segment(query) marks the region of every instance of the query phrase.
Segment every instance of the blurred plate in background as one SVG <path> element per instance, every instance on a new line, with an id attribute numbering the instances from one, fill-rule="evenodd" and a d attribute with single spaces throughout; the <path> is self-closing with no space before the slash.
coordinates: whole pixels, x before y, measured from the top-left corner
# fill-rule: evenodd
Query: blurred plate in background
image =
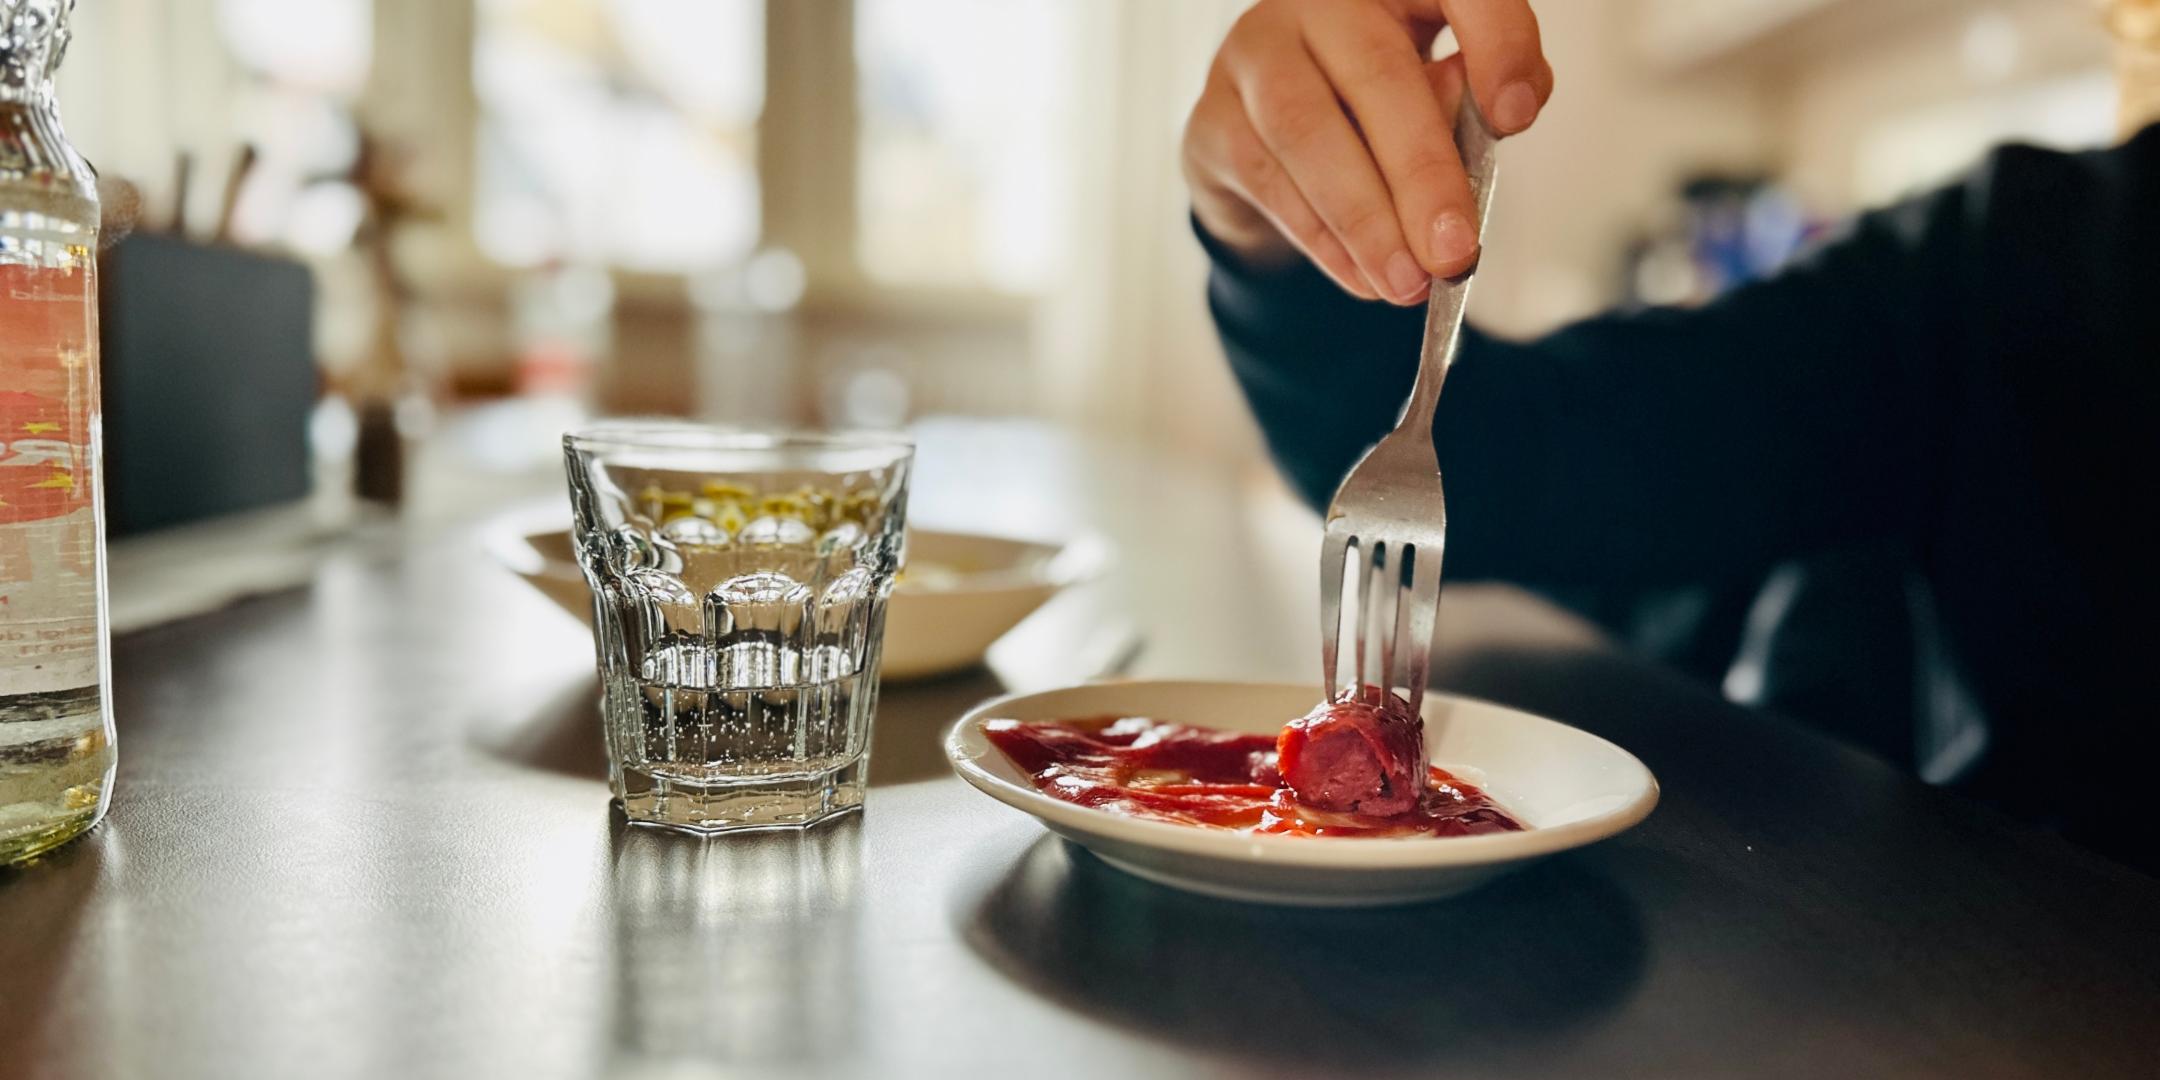
<path id="1" fill-rule="evenodd" d="M 882 666 L 885 677 L 898 680 L 924 678 L 963 670 L 981 663 L 989 647 L 1063 589 L 1096 577 L 1108 563 L 1107 543 L 1092 537 L 1056 544 L 956 532 L 910 530 L 906 564 L 888 606 Z M 567 528 L 536 528 L 528 516 L 500 523 L 487 531 L 487 545 L 496 560 L 572 615 L 590 624 L 592 603 Z"/>

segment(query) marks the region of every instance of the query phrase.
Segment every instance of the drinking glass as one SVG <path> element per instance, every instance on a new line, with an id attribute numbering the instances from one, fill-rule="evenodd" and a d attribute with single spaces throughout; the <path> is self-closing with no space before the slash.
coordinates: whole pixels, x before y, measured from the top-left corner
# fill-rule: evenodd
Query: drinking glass
<path id="1" fill-rule="evenodd" d="M 898 434 L 759 434 L 660 421 L 612 421 L 569 433 L 564 441 L 578 559 L 593 595 L 595 639 L 611 785 L 630 822 L 705 832 L 810 825 L 862 805 L 886 603 L 900 563 L 912 444 Z"/>

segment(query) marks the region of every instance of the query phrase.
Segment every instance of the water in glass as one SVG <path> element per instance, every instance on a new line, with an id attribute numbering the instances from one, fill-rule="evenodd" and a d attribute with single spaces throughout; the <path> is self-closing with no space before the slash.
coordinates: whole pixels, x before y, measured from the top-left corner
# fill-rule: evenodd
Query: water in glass
<path id="1" fill-rule="evenodd" d="M 566 462 L 574 507 L 579 560 L 594 595 L 596 648 L 615 797 L 632 821 L 701 830 L 810 824 L 861 806 L 885 606 L 900 562 L 910 447 L 896 436 L 751 436 L 683 425 L 601 426 L 566 437 Z"/>

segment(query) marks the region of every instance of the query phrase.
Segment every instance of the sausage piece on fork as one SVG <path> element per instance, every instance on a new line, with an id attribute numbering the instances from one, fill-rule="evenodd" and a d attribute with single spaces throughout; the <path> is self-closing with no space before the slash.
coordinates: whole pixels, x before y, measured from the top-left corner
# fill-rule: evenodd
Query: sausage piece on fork
<path id="1" fill-rule="evenodd" d="M 1323 704 L 1285 727 L 1278 739 L 1278 764 L 1283 781 L 1303 804 L 1322 810 L 1391 816 L 1409 811 L 1419 805 L 1428 772 L 1421 720 L 1400 696 L 1367 685 L 1355 699 L 1348 694 L 1333 702 Z"/>

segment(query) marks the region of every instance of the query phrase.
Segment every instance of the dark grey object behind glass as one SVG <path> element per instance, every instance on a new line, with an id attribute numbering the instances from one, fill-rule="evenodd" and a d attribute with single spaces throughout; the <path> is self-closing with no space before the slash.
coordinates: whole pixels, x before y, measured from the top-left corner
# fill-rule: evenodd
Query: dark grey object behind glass
<path id="1" fill-rule="evenodd" d="M 138 233 L 105 253 L 102 313 L 108 532 L 115 537 L 302 498 L 309 488 L 307 422 L 320 388 L 312 344 L 313 282 L 308 269 L 296 262 L 233 249 L 208 247 L 161 235 Z"/>

